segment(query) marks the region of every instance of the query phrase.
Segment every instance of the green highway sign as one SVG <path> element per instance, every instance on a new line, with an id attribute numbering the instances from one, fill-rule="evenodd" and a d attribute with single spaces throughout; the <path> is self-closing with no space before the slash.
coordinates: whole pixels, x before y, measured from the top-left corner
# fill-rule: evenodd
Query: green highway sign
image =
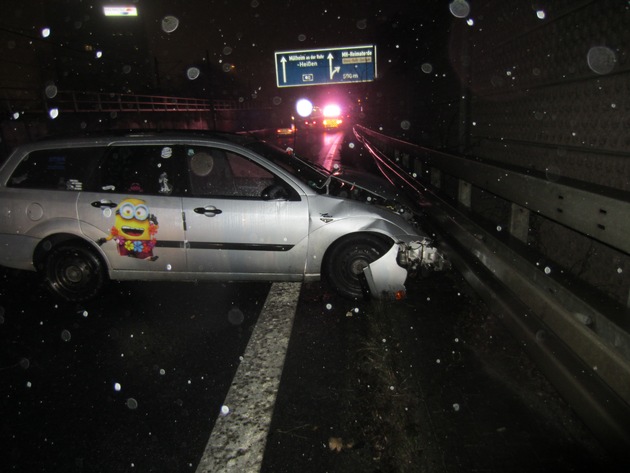
<path id="1" fill-rule="evenodd" d="M 278 87 L 291 87 L 364 82 L 374 81 L 376 74 L 376 47 L 372 45 L 345 47 L 326 49 L 287 51 L 275 52 L 276 79 Z"/>

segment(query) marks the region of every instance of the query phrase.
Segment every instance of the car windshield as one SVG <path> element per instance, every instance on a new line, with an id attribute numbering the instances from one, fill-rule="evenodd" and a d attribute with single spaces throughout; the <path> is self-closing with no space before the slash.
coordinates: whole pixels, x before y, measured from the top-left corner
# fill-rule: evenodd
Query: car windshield
<path id="1" fill-rule="evenodd" d="M 248 144 L 246 147 L 263 156 L 276 165 L 282 168 L 303 183 L 323 194 L 328 192 L 327 188 L 331 181 L 331 173 L 321 166 L 308 161 L 298 156 L 293 152 L 289 150 L 283 150 L 264 141 L 257 141 Z"/>

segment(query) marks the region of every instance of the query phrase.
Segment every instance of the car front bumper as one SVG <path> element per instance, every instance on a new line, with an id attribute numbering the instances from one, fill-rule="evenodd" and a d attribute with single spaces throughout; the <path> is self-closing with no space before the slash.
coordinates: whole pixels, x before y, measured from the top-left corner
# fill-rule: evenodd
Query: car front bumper
<path id="1" fill-rule="evenodd" d="M 405 298 L 406 294 L 405 282 L 410 270 L 415 274 L 419 268 L 440 271 L 450 267 L 446 258 L 432 243 L 430 239 L 426 238 L 422 240 L 414 240 L 406 242 L 401 241 L 393 245 L 388 252 L 365 268 L 363 272 L 367 295 L 373 298 L 383 300 L 400 300 Z"/>

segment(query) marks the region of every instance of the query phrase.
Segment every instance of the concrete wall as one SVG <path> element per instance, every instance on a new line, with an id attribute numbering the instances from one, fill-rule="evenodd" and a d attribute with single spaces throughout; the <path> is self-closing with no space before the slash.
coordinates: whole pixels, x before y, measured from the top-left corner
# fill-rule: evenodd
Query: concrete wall
<path id="1" fill-rule="evenodd" d="M 472 27 L 463 20 L 454 22 L 451 33 L 450 57 L 461 84 L 459 103 L 438 111 L 441 125 L 457 120 L 446 141 L 449 149 L 541 173 L 553 180 L 572 178 L 626 193 L 630 191 L 630 56 L 630 4 L 617 0 L 580 1 L 560 0 L 539 3 L 539 11 L 531 3 L 514 0 L 488 0 L 471 3 Z M 528 243 L 570 272 L 624 303 L 628 304 L 630 263 L 628 256 L 577 234 L 549 220 L 534 216 L 531 223 Z M 503 223 L 507 203 L 481 192 L 473 192 L 473 204 L 492 222 Z"/>

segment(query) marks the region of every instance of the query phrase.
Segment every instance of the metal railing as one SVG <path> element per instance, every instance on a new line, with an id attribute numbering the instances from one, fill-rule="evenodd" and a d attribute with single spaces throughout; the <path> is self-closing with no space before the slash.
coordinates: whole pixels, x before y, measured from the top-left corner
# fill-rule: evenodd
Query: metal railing
<path id="1" fill-rule="evenodd" d="M 541 369 L 602 441 L 617 453 L 625 453 L 630 445 L 630 314 L 627 308 L 600 297 L 592 288 L 571 279 L 561 271 L 551 271 L 540 254 L 533 252 L 526 242 L 531 212 L 540 215 L 578 232 L 585 238 L 598 240 L 626 254 L 630 252 L 630 196 L 626 193 L 578 182 L 553 182 L 525 171 L 469 158 L 442 153 L 389 137 L 358 125 L 354 133 L 370 151 L 383 172 L 400 186 L 416 193 L 425 203 L 424 209 L 433 229 L 439 236 L 452 262 L 522 342 L 524 348 L 538 363 Z M 471 194 L 473 186 L 510 202 L 509 235 L 490 230 L 471 206 Z M 442 185 L 447 177 L 457 181 L 456 200 L 443 192 Z"/>
<path id="2" fill-rule="evenodd" d="M 199 98 L 101 92 L 69 91 L 56 91 L 52 97 L 48 97 L 31 89 L 4 88 L 2 92 L 4 107 L 8 112 L 47 113 L 51 109 L 55 108 L 62 112 L 86 113 L 163 112 L 208 112 L 234 110 L 250 110 L 261 108 L 259 103 L 250 100 L 228 99 L 203 99 Z"/>

